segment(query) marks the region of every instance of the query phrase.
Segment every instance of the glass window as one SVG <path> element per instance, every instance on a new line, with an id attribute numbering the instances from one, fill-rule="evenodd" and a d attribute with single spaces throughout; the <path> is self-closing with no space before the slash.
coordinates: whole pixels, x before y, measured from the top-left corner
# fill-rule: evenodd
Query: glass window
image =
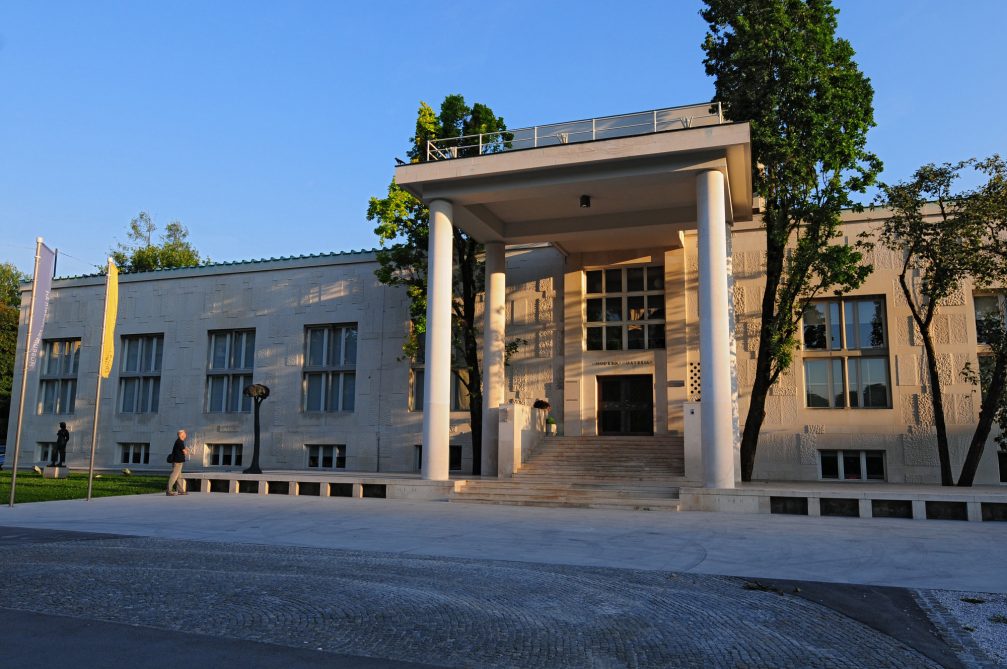
<path id="1" fill-rule="evenodd" d="M 121 348 L 123 352 L 120 365 L 120 396 L 119 409 L 121 413 L 154 413 L 158 412 L 161 369 L 163 354 L 163 334 L 123 336 Z"/>
<path id="2" fill-rule="evenodd" d="M 40 356 L 41 360 L 40 381 L 37 410 L 38 414 L 70 414 L 74 412 L 81 339 L 54 339 L 44 340 Z"/>
<path id="3" fill-rule="evenodd" d="M 209 333 L 209 355 L 207 375 L 207 411 L 212 413 L 225 412 L 250 412 L 252 408 L 252 398 L 243 395 L 244 389 L 253 383 L 255 334 L 254 330 L 235 330 Z"/>
<path id="4" fill-rule="evenodd" d="M 308 326 L 305 332 L 305 361 L 303 375 L 303 410 L 309 412 L 326 412 L 353 411 L 355 403 L 355 372 L 357 341 L 357 324 Z"/>
<path id="5" fill-rule="evenodd" d="M 469 378 L 467 369 L 456 369 L 452 370 L 450 383 L 451 405 L 450 411 L 456 412 L 469 411 L 471 406 L 469 392 L 465 382 Z M 411 374 L 410 411 L 423 411 L 425 373 L 423 368 L 413 368 Z"/>
<path id="6" fill-rule="evenodd" d="M 307 468 L 334 469 L 345 469 L 346 463 L 346 445 L 306 445 L 307 457 Z"/>
<path id="7" fill-rule="evenodd" d="M 993 320 L 1005 321 L 1004 297 L 995 295 L 974 296 L 974 305 L 976 321 L 977 337 L 979 345 L 988 345 L 992 334 L 989 330 Z"/>
<path id="8" fill-rule="evenodd" d="M 859 481 L 877 480 L 881 481 L 885 480 L 885 451 L 847 450 L 821 450 L 819 454 L 820 478 L 826 480 Z"/>
<path id="9" fill-rule="evenodd" d="M 586 337 L 586 350 L 637 350 L 665 348 L 664 321 L 665 314 L 663 285 L 663 267 L 648 266 L 586 271 L 588 295 L 585 299 Z"/>
<path id="10" fill-rule="evenodd" d="M 811 408 L 890 408 L 889 360 L 886 352 L 887 340 L 884 299 L 872 297 L 817 301 L 808 306 L 802 317 L 806 405 Z"/>

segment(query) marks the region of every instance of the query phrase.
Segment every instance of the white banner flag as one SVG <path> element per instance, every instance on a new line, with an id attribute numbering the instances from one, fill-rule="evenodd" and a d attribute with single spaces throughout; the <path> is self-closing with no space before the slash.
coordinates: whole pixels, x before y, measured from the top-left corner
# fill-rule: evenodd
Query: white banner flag
<path id="1" fill-rule="evenodd" d="M 38 260 L 36 274 L 33 278 L 32 285 L 32 317 L 31 330 L 28 334 L 28 370 L 33 371 L 36 365 L 41 342 L 55 266 L 55 253 L 43 243 L 38 242 Z"/>

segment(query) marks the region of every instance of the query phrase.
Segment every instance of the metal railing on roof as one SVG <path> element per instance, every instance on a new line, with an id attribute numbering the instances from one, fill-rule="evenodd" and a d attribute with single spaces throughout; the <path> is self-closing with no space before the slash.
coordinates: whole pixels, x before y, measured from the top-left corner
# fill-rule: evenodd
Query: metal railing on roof
<path id="1" fill-rule="evenodd" d="M 715 102 L 659 109 L 622 115 L 611 116 L 487 133 L 430 140 L 427 144 L 427 161 L 435 161 L 581 142 L 639 135 L 703 126 L 723 124 L 724 120 L 721 103 Z"/>

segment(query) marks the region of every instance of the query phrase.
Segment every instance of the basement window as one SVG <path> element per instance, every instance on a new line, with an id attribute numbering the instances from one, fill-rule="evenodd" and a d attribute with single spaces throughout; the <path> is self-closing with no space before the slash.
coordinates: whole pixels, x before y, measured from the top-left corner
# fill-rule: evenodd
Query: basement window
<path id="1" fill-rule="evenodd" d="M 862 481 L 885 481 L 885 452 L 872 450 L 821 450 L 819 454 L 820 479 L 825 480 Z"/>

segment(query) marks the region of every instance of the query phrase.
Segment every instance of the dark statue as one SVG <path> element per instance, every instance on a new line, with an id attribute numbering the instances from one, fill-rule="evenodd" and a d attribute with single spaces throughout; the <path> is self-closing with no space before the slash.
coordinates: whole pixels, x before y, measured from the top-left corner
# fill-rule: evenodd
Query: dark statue
<path id="1" fill-rule="evenodd" d="M 251 463 L 249 467 L 243 471 L 243 473 L 252 474 L 261 474 L 262 471 L 259 466 L 260 440 L 260 405 L 270 395 L 270 391 L 267 386 L 260 384 L 253 384 L 244 388 L 243 395 L 253 398 L 254 404 L 254 434 L 253 455 Z"/>

